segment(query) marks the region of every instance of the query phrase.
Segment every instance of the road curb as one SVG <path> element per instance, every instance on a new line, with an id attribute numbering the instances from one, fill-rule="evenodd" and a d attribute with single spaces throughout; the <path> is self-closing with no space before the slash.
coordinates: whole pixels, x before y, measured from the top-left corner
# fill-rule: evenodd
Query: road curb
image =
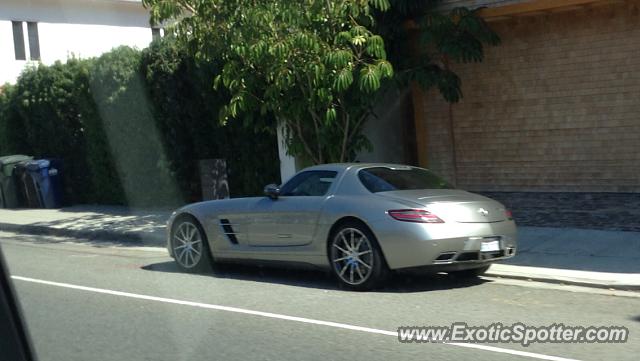
<path id="1" fill-rule="evenodd" d="M 557 284 L 571 285 L 603 289 L 634 291 L 640 290 L 640 274 L 624 274 L 581 271 L 575 271 L 500 264 L 494 264 L 485 274 L 485 276 L 503 278 L 534 281 Z M 46 235 L 107 242 L 121 242 L 139 246 L 149 246 L 164 247 L 166 242 L 164 234 L 152 233 L 145 234 L 137 231 L 127 232 L 119 232 L 107 230 L 81 230 L 30 224 L 24 225 L 5 223 L 0 222 L 0 231 L 4 231 L 35 235 Z M 627 280 L 634 277 L 633 282 L 625 282 L 623 278 Z"/>
<path id="2" fill-rule="evenodd" d="M 0 231 L 4 231 L 35 235 L 46 235 L 62 237 L 80 238 L 95 241 L 124 242 L 138 245 L 161 246 L 165 246 L 165 237 L 155 234 L 145 234 L 138 232 L 117 232 L 106 230 L 81 230 L 51 227 L 47 226 L 30 224 L 26 225 L 21 225 L 5 223 L 0 223 Z"/>
<path id="3" fill-rule="evenodd" d="M 629 291 L 636 291 L 640 290 L 640 275 L 632 274 L 620 274 L 624 278 L 634 277 L 638 278 L 632 282 L 628 282 L 617 280 L 612 280 L 589 278 L 589 275 L 596 274 L 600 275 L 605 273 L 560 270 L 554 269 L 548 269 L 544 273 L 528 272 L 526 270 L 535 267 L 507 265 L 513 270 L 500 269 L 505 265 L 493 265 L 485 274 L 485 276 L 521 280 L 542 282 L 555 284 L 568 285 L 605 289 Z M 567 276 L 566 273 L 570 273 L 575 276 Z M 619 275 L 614 273 L 606 274 L 607 275 Z"/>

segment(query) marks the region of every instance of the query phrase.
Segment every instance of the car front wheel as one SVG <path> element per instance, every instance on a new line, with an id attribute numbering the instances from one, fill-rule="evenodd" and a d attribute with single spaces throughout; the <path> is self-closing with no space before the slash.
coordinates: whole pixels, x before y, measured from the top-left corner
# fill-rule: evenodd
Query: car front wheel
<path id="1" fill-rule="evenodd" d="M 171 237 L 171 245 L 174 259 L 181 270 L 189 272 L 202 272 L 210 270 L 212 261 L 206 236 L 199 223 L 196 219 L 190 216 L 182 216 L 177 220 L 172 228 Z"/>
<path id="2" fill-rule="evenodd" d="M 350 289 L 359 291 L 368 290 L 380 285 L 386 278 L 388 271 L 381 252 L 374 236 L 370 230 L 364 226 L 356 222 L 349 222 L 341 226 L 332 235 L 329 247 L 329 259 L 333 273 L 342 285 Z"/>

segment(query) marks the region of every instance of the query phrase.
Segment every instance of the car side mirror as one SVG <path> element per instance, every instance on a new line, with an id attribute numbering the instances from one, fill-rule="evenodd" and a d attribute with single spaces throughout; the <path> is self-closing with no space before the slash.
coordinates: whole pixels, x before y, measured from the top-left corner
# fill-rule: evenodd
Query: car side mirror
<path id="1" fill-rule="evenodd" d="M 280 193 L 280 189 L 278 185 L 274 184 L 270 184 L 264 187 L 264 193 L 265 195 L 273 200 L 275 200 L 279 197 Z"/>

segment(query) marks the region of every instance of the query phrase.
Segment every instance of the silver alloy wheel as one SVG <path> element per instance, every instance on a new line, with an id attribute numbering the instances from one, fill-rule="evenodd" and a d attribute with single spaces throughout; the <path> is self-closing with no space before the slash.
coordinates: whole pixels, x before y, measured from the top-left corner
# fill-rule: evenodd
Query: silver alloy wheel
<path id="1" fill-rule="evenodd" d="M 173 236 L 173 253 L 177 262 L 185 268 L 192 268 L 196 266 L 201 259 L 203 250 L 202 238 L 198 229 L 193 223 L 186 221 L 178 226 Z"/>
<path id="2" fill-rule="evenodd" d="M 335 236 L 331 248 L 331 263 L 341 280 L 351 285 L 358 285 L 364 283 L 370 276 L 372 272 L 374 264 L 373 249 L 370 241 L 365 234 L 355 228 L 344 228 Z"/>

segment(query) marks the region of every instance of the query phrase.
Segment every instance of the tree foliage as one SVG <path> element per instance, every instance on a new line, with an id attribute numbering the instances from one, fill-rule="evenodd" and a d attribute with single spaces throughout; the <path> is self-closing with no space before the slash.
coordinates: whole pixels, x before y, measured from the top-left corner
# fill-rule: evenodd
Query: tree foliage
<path id="1" fill-rule="evenodd" d="M 166 149 L 172 172 L 188 200 L 193 201 L 200 199 L 200 189 L 198 164 L 191 160 L 217 158 L 226 159 L 231 196 L 245 196 L 262 194 L 263 185 L 279 180 L 278 155 L 275 135 L 267 131 L 250 129 L 237 122 L 231 122 L 225 125 L 218 123 L 217 118 L 220 108 L 229 102 L 229 95 L 224 89 L 212 90 L 211 80 L 220 66 L 215 62 L 206 62 L 198 61 L 188 54 L 174 39 L 165 38 L 142 51 L 142 59 L 141 68 L 153 107 L 154 118 Z M 272 116 L 268 116 L 263 119 L 265 124 L 275 123 Z"/>
<path id="2" fill-rule="evenodd" d="M 242 118 L 244 122 L 258 128 L 266 126 L 261 118 L 270 112 L 286 128 L 288 151 L 314 163 L 351 160 L 357 152 L 368 144 L 361 132 L 364 121 L 370 114 L 373 96 L 384 80 L 393 77 L 393 66 L 387 61 L 383 38 L 370 30 L 374 23 L 374 11 L 383 11 L 389 8 L 388 0 L 345 0 L 341 1 L 309 0 L 290 1 L 256 0 L 199 1 L 193 0 L 143 0 L 144 4 L 151 9 L 152 20 L 158 22 L 172 21 L 168 28 L 200 58 L 221 63 L 223 68 L 215 78 L 214 86 L 218 89 L 224 87 L 230 94 L 230 101 L 221 109 L 220 118 L 224 123 L 233 118 Z"/>
<path id="3" fill-rule="evenodd" d="M 66 188 L 66 199 L 73 203 L 125 204 L 133 206 L 177 205 L 202 199 L 198 163 L 200 159 L 221 158 L 226 160 L 231 194 L 236 197 L 260 194 L 264 185 L 279 178 L 276 166 L 278 157 L 275 136 L 269 132 L 249 130 L 240 124 L 222 125 L 215 120 L 220 107 L 229 101 L 229 93 L 212 90 L 210 79 L 215 75 L 216 64 L 198 62 L 170 39 L 162 39 L 143 51 L 121 46 L 94 59 L 71 59 L 64 63 L 58 62 L 50 66 L 40 65 L 26 68 L 14 85 L 4 85 L 0 90 L 0 155 L 27 154 L 39 158 L 59 158 L 63 160 L 62 174 Z M 255 154 L 245 151 L 253 149 Z"/>
<path id="4" fill-rule="evenodd" d="M 221 110 L 219 117 L 223 123 L 237 117 L 259 129 L 267 126 L 262 120 L 263 115 L 272 114 L 286 129 L 288 151 L 313 163 L 352 160 L 360 149 L 371 147 L 361 131 L 366 119 L 370 116 L 381 86 L 388 84 L 404 87 L 414 82 L 425 88 L 437 87 L 447 101 L 456 102 L 462 97 L 461 81 L 450 66 L 452 62 L 474 62 L 483 60 L 483 45 L 496 45 L 500 41 L 474 9 L 457 8 L 447 13 L 437 11 L 435 0 L 345 0 L 337 1 L 315 0 L 143 0 L 143 4 L 151 10 L 152 22 L 164 24 L 169 32 L 200 58 L 219 63 L 222 67 L 215 77 L 214 86 L 229 91 L 230 100 Z M 386 82 L 393 77 L 396 82 Z"/>
<path id="5" fill-rule="evenodd" d="M 72 201 L 85 202 L 96 201 L 84 196 L 91 192 L 92 174 L 85 155 L 88 148 L 95 149 L 92 144 L 87 144 L 86 133 L 88 129 L 86 124 L 95 121 L 95 112 L 90 111 L 95 107 L 89 93 L 88 71 L 91 61 L 85 60 L 71 59 L 65 64 L 58 62 L 50 66 L 38 65 L 31 65 L 24 70 L 15 85 L 6 85 L 5 106 L 0 108 L 0 138 L 4 138 L 0 147 L 0 154 L 22 154 L 63 159 L 67 199 Z M 75 192 L 70 191 L 72 185 Z"/>
<path id="6" fill-rule="evenodd" d="M 389 59 L 394 66 L 396 84 L 402 86 L 415 82 L 425 89 L 436 87 L 447 102 L 457 102 L 462 98 L 461 80 L 451 66 L 455 63 L 481 62 L 484 58 L 484 45 L 496 46 L 500 43 L 499 37 L 478 14 L 479 9 L 472 10 L 462 7 L 453 8 L 448 12 L 439 11 L 437 7 L 441 0 L 392 0 L 390 10 L 376 13 L 376 30 L 386 41 Z"/>

